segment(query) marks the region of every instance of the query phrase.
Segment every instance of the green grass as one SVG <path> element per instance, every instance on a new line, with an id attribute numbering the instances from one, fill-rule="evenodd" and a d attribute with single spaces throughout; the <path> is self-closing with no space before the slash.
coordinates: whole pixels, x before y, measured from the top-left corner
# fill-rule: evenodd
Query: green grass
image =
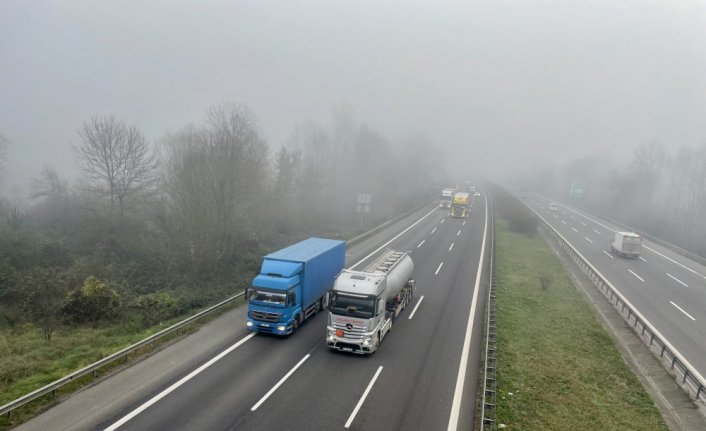
<path id="1" fill-rule="evenodd" d="M 28 325 L 15 332 L 4 330 L 0 331 L 0 405 L 3 405 L 128 346 L 188 317 L 184 315 L 147 329 L 137 332 L 127 330 L 124 324 L 116 324 L 95 329 L 86 327 L 62 327 L 55 332 L 50 343 L 45 342 L 41 329 Z M 92 382 L 94 377 L 89 374 L 57 391 L 56 398 L 46 395 L 14 411 L 11 418 L 0 416 L 0 431 L 15 426 L 55 403 L 62 397 Z M 202 324 L 243 301 L 237 299 L 232 305 L 223 308 L 179 330 L 180 335 L 194 331 Z M 100 369 L 97 373 L 97 377 L 104 376 L 124 364 L 119 360 Z M 151 352 L 155 349 L 148 345 L 130 355 L 129 360 L 132 361 L 137 357 Z M 176 334 L 164 337 L 157 343 L 156 348 L 176 338 Z"/>
<path id="2" fill-rule="evenodd" d="M 668 430 L 656 408 L 639 381 L 624 362 L 611 337 L 599 323 L 581 293 L 577 291 L 561 263 L 541 237 L 511 232 L 504 221 L 499 221 L 497 227 L 497 306 L 498 378 L 496 423 L 506 424 L 508 430 Z M 542 288 L 540 278 L 551 279 L 546 288 Z"/>

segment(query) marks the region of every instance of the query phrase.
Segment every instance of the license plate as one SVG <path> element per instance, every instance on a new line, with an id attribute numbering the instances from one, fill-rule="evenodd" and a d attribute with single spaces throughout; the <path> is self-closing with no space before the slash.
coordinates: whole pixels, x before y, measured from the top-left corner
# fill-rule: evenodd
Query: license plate
<path id="1" fill-rule="evenodd" d="M 262 327 L 268 327 L 271 325 L 267 324 L 261 324 Z"/>
<path id="2" fill-rule="evenodd" d="M 352 352 L 353 350 L 353 349 L 349 347 L 345 347 L 341 349 L 344 351 Z"/>

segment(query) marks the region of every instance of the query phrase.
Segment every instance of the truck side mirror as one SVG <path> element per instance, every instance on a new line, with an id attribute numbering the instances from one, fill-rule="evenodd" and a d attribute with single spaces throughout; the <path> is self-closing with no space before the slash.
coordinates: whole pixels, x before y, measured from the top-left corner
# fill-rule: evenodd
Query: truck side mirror
<path id="1" fill-rule="evenodd" d="M 248 288 L 250 287 L 246 288 L 244 295 L 246 301 L 249 301 L 252 294 L 252 288 Z"/>

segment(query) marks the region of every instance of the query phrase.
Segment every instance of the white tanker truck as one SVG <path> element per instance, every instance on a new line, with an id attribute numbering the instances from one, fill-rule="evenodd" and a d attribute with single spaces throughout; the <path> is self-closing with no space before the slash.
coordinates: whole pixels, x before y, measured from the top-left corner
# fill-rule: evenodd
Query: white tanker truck
<path id="1" fill-rule="evenodd" d="M 412 300 L 415 286 L 411 276 L 414 266 L 409 252 L 388 250 L 362 271 L 344 270 L 337 277 L 330 295 L 327 331 L 327 344 L 329 348 L 362 354 L 374 354 L 382 339 L 391 329 L 395 318 Z"/>

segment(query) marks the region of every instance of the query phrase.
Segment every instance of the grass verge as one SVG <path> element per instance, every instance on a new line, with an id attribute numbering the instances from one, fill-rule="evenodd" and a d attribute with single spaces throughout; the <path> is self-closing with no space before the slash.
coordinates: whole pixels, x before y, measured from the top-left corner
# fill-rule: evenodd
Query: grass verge
<path id="1" fill-rule="evenodd" d="M 600 324 L 582 295 L 576 289 L 560 261 L 541 237 L 510 231 L 507 221 L 498 219 L 496 232 L 497 272 L 497 309 L 498 377 L 496 422 L 511 430 L 667 430 L 660 414 L 640 383 L 622 359 L 611 337 Z"/>
<path id="2" fill-rule="evenodd" d="M 116 324 L 97 328 L 77 327 L 66 327 L 56 331 L 50 343 L 45 342 L 41 329 L 28 325 L 19 332 L 0 331 L 0 406 L 5 404 L 126 347 L 168 327 L 196 313 L 177 317 L 139 332 L 126 331 L 123 324 Z M 96 380 L 112 373 L 126 364 L 123 360 L 117 360 L 97 370 L 95 377 L 90 374 L 80 378 L 58 389 L 54 395 L 48 394 L 33 401 L 17 409 L 9 416 L 0 416 L 0 430 L 10 429 L 57 403 L 62 398 L 92 383 Z M 232 303 L 180 329 L 178 335 L 174 333 L 161 338 L 154 346 L 148 345 L 129 355 L 128 364 L 133 362 L 137 359 L 154 352 L 178 338 L 195 331 L 202 325 L 226 311 L 243 303 L 241 298 Z"/>

